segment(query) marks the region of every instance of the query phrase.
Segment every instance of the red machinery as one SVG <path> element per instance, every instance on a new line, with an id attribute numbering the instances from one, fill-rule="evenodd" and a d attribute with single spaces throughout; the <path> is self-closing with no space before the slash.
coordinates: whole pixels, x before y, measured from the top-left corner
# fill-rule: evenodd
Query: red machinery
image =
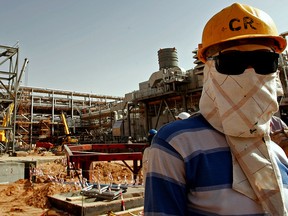
<path id="1" fill-rule="evenodd" d="M 89 170 L 92 162 L 99 161 L 110 161 L 121 160 L 133 173 L 134 180 L 136 180 L 138 173 L 142 167 L 142 154 L 144 150 L 149 145 L 146 143 L 140 143 L 130 144 L 117 143 L 113 144 L 86 144 L 69 146 L 65 145 L 64 147 L 67 160 L 68 167 L 67 171 L 69 176 L 70 169 L 69 171 L 69 164 L 72 163 L 75 169 Z M 83 172 L 82 174 L 86 179 L 91 180 L 89 173 L 91 172 Z M 125 161 L 132 160 L 133 162 L 133 168 Z"/>
<path id="2" fill-rule="evenodd" d="M 39 148 L 44 148 L 48 150 L 53 148 L 54 146 L 55 145 L 50 142 L 41 141 L 37 141 L 36 143 L 36 147 Z"/>

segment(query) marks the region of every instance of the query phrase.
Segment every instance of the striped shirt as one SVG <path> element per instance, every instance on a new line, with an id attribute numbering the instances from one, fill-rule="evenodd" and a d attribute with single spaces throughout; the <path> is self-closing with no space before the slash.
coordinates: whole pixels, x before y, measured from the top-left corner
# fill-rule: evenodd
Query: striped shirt
<path id="1" fill-rule="evenodd" d="M 162 127 L 154 138 L 149 152 L 148 165 L 145 186 L 144 211 L 145 216 L 154 215 L 193 215 L 197 216 L 208 215 L 265 215 L 260 205 L 251 199 L 232 189 L 233 174 L 232 171 L 232 159 L 230 150 L 226 141 L 225 136 L 217 131 L 199 114 L 185 120 L 172 122 Z M 288 209 L 288 161 L 282 149 L 273 142 L 273 154 L 276 158 L 281 172 L 283 185 L 287 199 L 285 204 Z"/>

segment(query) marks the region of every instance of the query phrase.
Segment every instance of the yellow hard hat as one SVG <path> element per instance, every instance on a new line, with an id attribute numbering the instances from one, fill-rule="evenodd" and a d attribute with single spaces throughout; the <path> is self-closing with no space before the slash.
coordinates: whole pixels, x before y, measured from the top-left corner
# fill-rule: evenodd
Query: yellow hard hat
<path id="1" fill-rule="evenodd" d="M 267 45 L 274 49 L 276 53 L 281 53 L 285 48 L 287 44 L 285 38 L 279 36 L 275 23 L 269 15 L 261 10 L 250 6 L 237 3 L 235 3 L 230 6 L 225 8 L 212 17 L 207 23 L 204 28 L 202 36 L 202 44 L 199 44 L 198 49 L 198 57 L 202 62 L 206 62 L 206 58 L 218 52 L 223 49 L 243 44 L 256 44 Z"/>

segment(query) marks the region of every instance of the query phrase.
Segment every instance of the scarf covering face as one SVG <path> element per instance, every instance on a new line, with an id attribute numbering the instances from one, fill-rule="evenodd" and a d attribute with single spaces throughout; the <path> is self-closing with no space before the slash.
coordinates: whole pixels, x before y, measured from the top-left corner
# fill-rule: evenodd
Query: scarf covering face
<path id="1" fill-rule="evenodd" d="M 284 206 L 283 196 L 281 191 L 282 185 L 280 173 L 275 160 L 271 156 L 270 143 L 271 141 L 269 136 L 270 130 L 270 121 L 271 117 L 278 109 L 276 83 L 277 72 L 267 75 L 262 75 L 256 74 L 253 68 L 246 69 L 243 74 L 232 76 L 218 73 L 215 67 L 213 60 L 209 60 L 205 63 L 204 72 L 203 89 L 199 107 L 202 114 L 213 127 L 224 134 L 232 152 L 233 166 L 233 189 L 251 198 L 260 202 L 264 210 L 273 215 L 287 215 L 287 211 Z"/>

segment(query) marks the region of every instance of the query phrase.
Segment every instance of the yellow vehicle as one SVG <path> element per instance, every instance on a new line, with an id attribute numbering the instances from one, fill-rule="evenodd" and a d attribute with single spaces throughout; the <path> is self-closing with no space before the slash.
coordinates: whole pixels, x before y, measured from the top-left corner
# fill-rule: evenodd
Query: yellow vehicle
<path id="1" fill-rule="evenodd" d="M 6 109 L 4 113 L 3 114 L 2 130 L 0 130 L 0 148 L 1 152 L 5 151 L 7 144 L 9 140 L 6 133 L 7 131 L 7 129 L 3 129 L 11 124 L 11 114 L 13 113 L 14 107 L 14 103 L 11 103 Z"/>
<path id="2" fill-rule="evenodd" d="M 68 145 L 71 144 L 73 145 L 78 144 L 78 139 L 74 136 L 71 135 L 66 119 L 65 115 L 62 111 L 60 118 L 61 116 L 61 118 L 64 128 L 65 137 L 62 136 L 58 137 L 51 137 L 44 139 L 38 140 L 36 143 L 36 147 L 42 149 L 50 150 L 54 152 L 63 152 L 64 148 L 63 149 L 64 145 Z"/>
<path id="3" fill-rule="evenodd" d="M 76 137 L 72 136 L 67 123 L 66 118 L 64 113 L 62 111 L 61 115 L 61 119 L 64 126 L 65 137 L 62 141 L 62 145 L 69 144 L 78 144 L 78 139 Z"/>

